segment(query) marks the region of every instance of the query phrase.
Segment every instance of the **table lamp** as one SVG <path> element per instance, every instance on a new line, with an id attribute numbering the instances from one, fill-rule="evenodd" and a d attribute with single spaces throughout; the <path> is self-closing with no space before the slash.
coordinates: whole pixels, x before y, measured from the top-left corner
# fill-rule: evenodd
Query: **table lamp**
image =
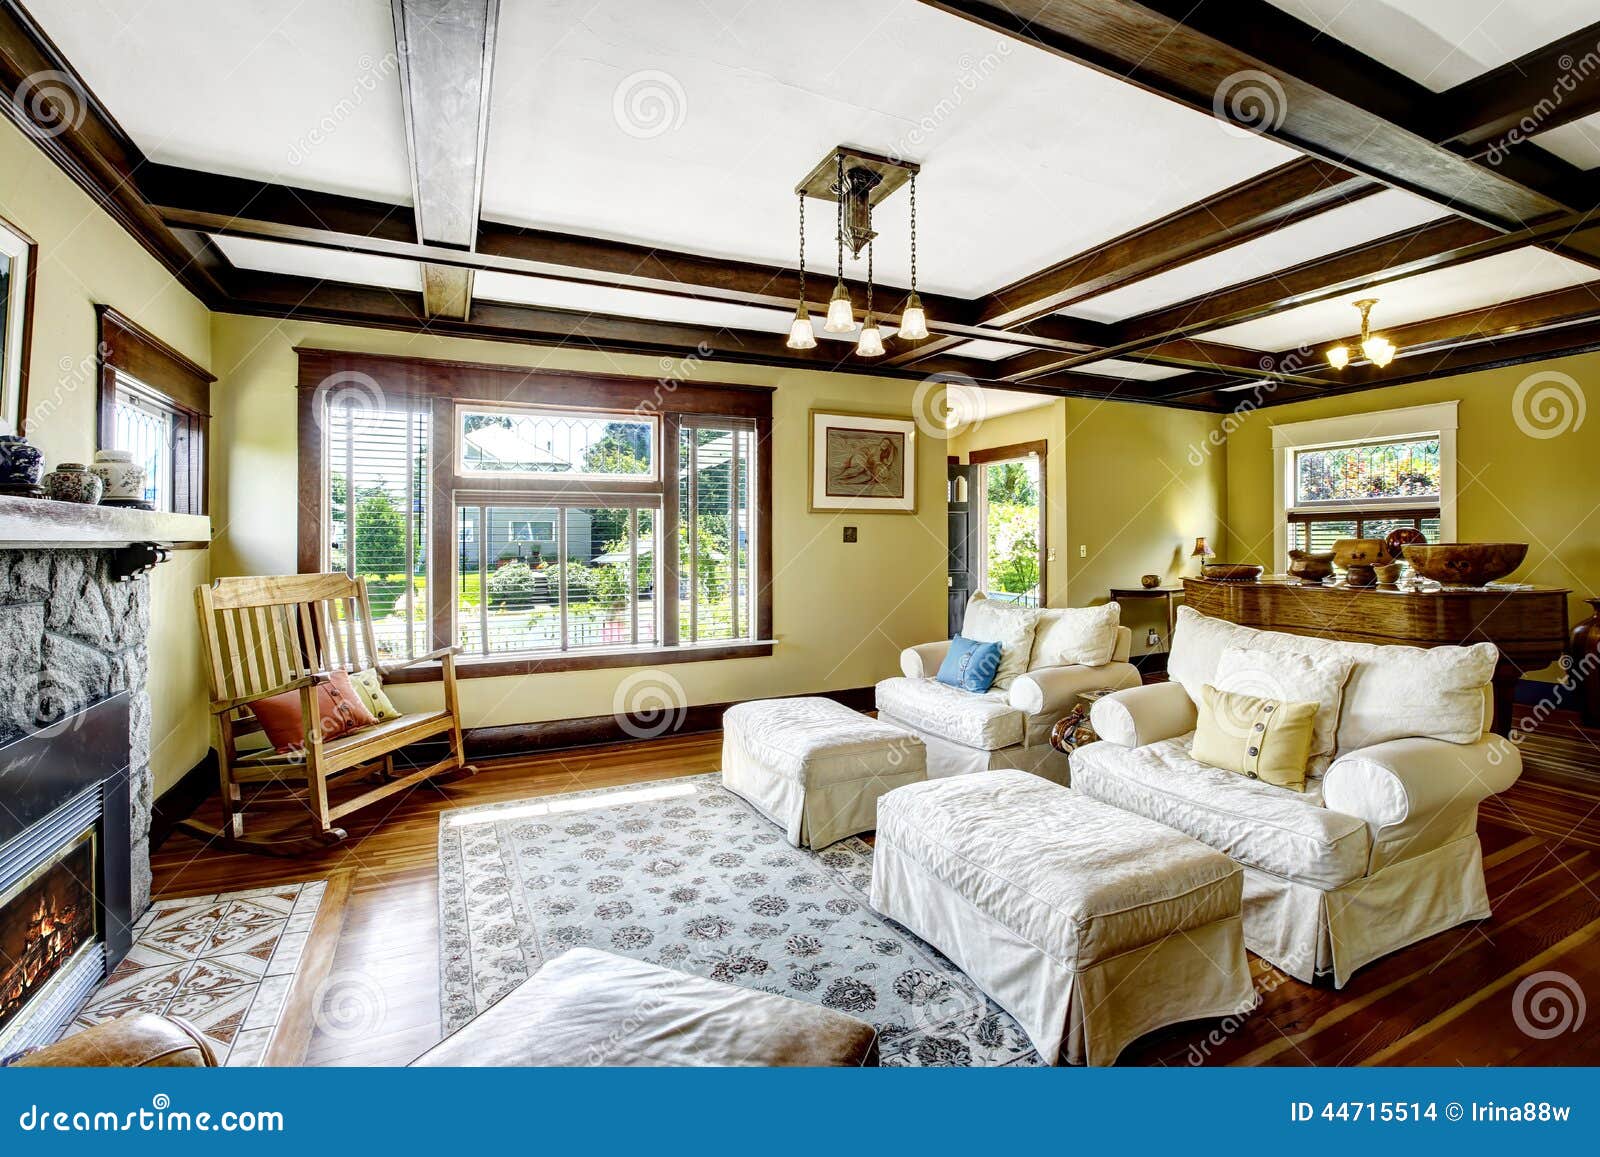
<path id="1" fill-rule="evenodd" d="M 1196 538 L 1194 547 L 1190 556 L 1201 560 L 1199 565 L 1201 574 L 1203 577 L 1204 560 L 1215 556 L 1209 547 L 1205 536 L 1200 536 Z"/>

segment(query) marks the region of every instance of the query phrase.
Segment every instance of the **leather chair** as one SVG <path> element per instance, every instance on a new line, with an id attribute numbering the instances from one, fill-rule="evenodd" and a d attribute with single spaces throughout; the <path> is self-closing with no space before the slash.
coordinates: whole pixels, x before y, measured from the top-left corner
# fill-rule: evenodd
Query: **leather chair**
<path id="1" fill-rule="evenodd" d="M 14 1067 L 214 1067 L 217 1062 L 211 1046 L 197 1029 L 179 1018 L 140 1013 L 95 1025 L 55 1043 L 36 1049 L 10 1061 Z"/>

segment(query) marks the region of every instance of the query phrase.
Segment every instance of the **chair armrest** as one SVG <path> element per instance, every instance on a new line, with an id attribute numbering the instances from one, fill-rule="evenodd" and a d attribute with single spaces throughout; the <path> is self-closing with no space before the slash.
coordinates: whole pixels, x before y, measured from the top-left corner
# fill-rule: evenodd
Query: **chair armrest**
<path id="1" fill-rule="evenodd" d="M 1456 744 L 1429 738 L 1404 738 L 1362 748 L 1341 755 L 1332 763 L 1323 777 L 1323 800 L 1328 808 L 1366 821 L 1373 845 L 1369 872 L 1440 847 L 1474 829 L 1477 805 L 1487 797 L 1508 789 L 1520 775 L 1521 759 L 1519 749 L 1503 736 L 1491 735 L 1473 744 Z"/>
<path id="2" fill-rule="evenodd" d="M 1083 695 L 1092 691 L 1110 691 L 1138 686 L 1140 679 L 1137 670 L 1127 663 L 1108 663 L 1093 667 L 1076 664 L 1037 668 L 1016 678 L 1009 689 L 1008 700 L 1010 706 L 1036 719 L 1059 719 L 1078 706 Z"/>
<path id="3" fill-rule="evenodd" d="M 458 654 L 462 648 L 458 646 L 447 646 L 410 659 L 394 663 L 381 665 L 377 668 L 380 680 L 407 668 L 428 662 L 441 661 L 445 656 Z"/>
<path id="4" fill-rule="evenodd" d="M 900 661 L 903 674 L 909 678 L 927 678 L 935 675 L 948 652 L 951 644 L 949 640 L 945 640 L 911 647 L 902 651 Z"/>
<path id="5" fill-rule="evenodd" d="M 211 709 L 214 714 L 221 714 L 249 704 L 326 682 L 330 677 L 328 672 L 321 671 L 299 677 L 273 688 L 224 700 L 212 700 Z"/>
<path id="6" fill-rule="evenodd" d="M 1097 700 L 1091 708 L 1090 717 L 1092 728 L 1099 739 L 1130 748 L 1139 747 L 1186 734 L 1194 729 L 1197 723 L 1197 710 L 1181 683 L 1168 682 L 1132 687 Z"/>

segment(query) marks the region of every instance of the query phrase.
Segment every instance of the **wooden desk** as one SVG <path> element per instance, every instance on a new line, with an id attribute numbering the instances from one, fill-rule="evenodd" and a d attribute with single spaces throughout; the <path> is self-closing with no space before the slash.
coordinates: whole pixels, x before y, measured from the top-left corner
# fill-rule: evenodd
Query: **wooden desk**
<path id="1" fill-rule="evenodd" d="M 1388 645 L 1438 646 L 1491 642 L 1499 648 L 1500 658 L 1494 677 L 1494 731 L 1501 735 L 1509 733 L 1516 680 L 1526 671 L 1543 668 L 1561 657 L 1567 644 L 1567 589 L 1541 587 L 1521 589 L 1457 588 L 1412 592 L 1389 588 L 1303 585 L 1287 580 L 1265 580 L 1249 583 L 1225 583 L 1202 579 L 1184 579 L 1185 603 L 1199 612 L 1247 626 L 1309 636 Z"/>

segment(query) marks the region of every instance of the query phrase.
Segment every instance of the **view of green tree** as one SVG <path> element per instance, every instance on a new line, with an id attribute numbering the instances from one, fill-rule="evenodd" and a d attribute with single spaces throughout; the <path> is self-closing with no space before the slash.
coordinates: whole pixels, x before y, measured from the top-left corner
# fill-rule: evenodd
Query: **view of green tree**
<path id="1" fill-rule="evenodd" d="M 383 617 L 391 613 L 404 588 L 404 582 L 389 582 L 386 576 L 405 571 L 405 518 L 382 486 L 359 492 L 355 510 L 355 574 L 368 576 L 370 599 L 374 616 Z"/>
<path id="2" fill-rule="evenodd" d="M 1361 445 L 1298 451 L 1295 457 L 1298 502 L 1363 500 L 1381 498 L 1437 496 L 1440 483 L 1439 441 L 1434 439 Z"/>
<path id="3" fill-rule="evenodd" d="M 992 504 L 1022 507 L 1038 507 L 1038 489 L 1033 476 L 1037 467 L 1030 473 L 1029 464 L 1019 461 L 1011 461 L 991 465 L 986 468 L 988 501 Z"/>

